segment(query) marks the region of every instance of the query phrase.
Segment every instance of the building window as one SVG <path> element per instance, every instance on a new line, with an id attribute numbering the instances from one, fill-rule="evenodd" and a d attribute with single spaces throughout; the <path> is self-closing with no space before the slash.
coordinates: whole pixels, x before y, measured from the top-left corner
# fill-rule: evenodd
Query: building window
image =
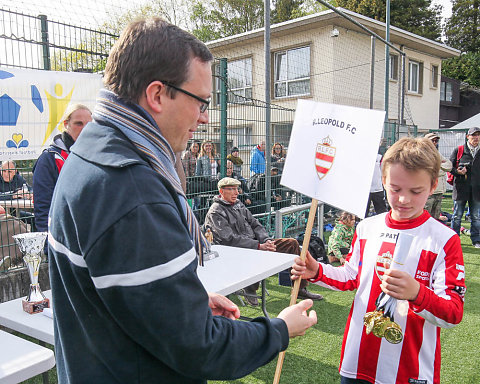
<path id="1" fill-rule="evenodd" d="M 439 71 L 439 67 L 436 65 L 432 65 L 431 70 L 431 87 L 433 88 L 437 88 L 438 86 Z"/>
<path id="2" fill-rule="evenodd" d="M 252 98 L 252 58 L 247 58 L 233 61 L 227 63 L 227 76 L 228 80 L 227 89 L 227 101 L 230 103 L 243 103 L 250 102 Z M 220 65 L 216 64 L 214 68 L 215 78 L 215 82 L 214 86 L 215 92 L 215 103 L 217 106 L 220 102 L 221 79 L 220 76 Z"/>
<path id="3" fill-rule="evenodd" d="M 250 126 L 244 126 L 240 127 L 228 127 L 228 134 L 229 140 L 233 140 L 233 145 L 240 149 L 245 148 L 250 148 L 252 145 L 252 131 Z"/>
<path id="4" fill-rule="evenodd" d="M 389 57 L 389 64 L 390 62 L 389 69 L 389 76 L 390 80 L 398 80 L 398 70 L 399 56 L 390 54 Z"/>
<path id="5" fill-rule="evenodd" d="M 310 94 L 310 47 L 303 47 L 274 53 L 274 97 L 279 98 L 295 96 L 308 95 Z"/>
<path id="6" fill-rule="evenodd" d="M 272 143 L 276 143 L 276 142 L 280 143 L 284 146 L 288 146 L 288 144 L 290 140 L 291 133 L 293 125 L 292 123 L 283 123 L 281 124 L 272 124 Z"/>
<path id="7" fill-rule="evenodd" d="M 453 99 L 452 84 L 453 83 L 441 81 L 440 92 L 440 100 L 443 101 L 451 102 Z"/>
<path id="8" fill-rule="evenodd" d="M 418 62 L 410 60 L 409 63 L 409 67 L 408 71 L 409 76 L 408 81 L 408 91 L 412 93 L 422 94 L 423 72 L 423 63 Z"/>

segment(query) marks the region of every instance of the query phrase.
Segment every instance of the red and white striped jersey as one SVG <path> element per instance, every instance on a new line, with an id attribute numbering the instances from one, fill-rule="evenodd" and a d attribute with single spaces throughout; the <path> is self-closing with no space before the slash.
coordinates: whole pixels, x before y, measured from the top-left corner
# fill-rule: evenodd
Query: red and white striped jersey
<path id="1" fill-rule="evenodd" d="M 325 287 L 336 290 L 357 290 L 346 325 L 342 347 L 341 359 L 339 371 L 342 376 L 361 379 L 380 384 L 405 383 L 427 384 L 440 383 L 440 363 L 441 359 L 440 338 L 440 327 L 445 328 L 453 327 L 461 321 L 463 314 L 463 301 L 465 290 L 465 274 L 462 251 L 459 238 L 451 229 L 436 221 L 425 211 L 420 217 L 406 222 L 393 221 L 389 212 L 366 219 L 358 225 L 346 263 L 341 268 L 321 264 L 318 278 L 314 282 Z M 420 283 L 420 291 L 415 302 L 399 301 L 393 319 L 403 328 L 404 340 L 398 344 L 392 344 L 372 334 L 366 335 L 363 319 L 365 312 L 375 311 L 375 302 L 380 293 L 381 276 L 392 260 L 397 234 L 403 231 L 414 236 L 403 270 L 409 273 Z"/>

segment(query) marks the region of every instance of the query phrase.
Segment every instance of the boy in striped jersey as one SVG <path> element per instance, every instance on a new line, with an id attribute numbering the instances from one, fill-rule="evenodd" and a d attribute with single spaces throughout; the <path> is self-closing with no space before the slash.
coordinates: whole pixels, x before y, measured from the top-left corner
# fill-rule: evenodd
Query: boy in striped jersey
<path id="1" fill-rule="evenodd" d="M 386 152 L 382 165 L 382 179 L 392 211 L 363 220 L 357 227 L 345 265 L 337 268 L 319 263 L 309 256 L 304 263 L 297 257 L 292 270 L 292 279 L 302 278 L 334 290 L 357 290 L 346 325 L 339 368 L 342 384 L 357 383 L 410 383 L 421 384 L 440 383 L 440 328 L 451 328 L 462 320 L 465 288 L 463 256 L 459 238 L 454 232 L 431 217 L 423 208 L 427 198 L 435 191 L 441 158 L 430 140 L 405 138 L 396 143 Z M 372 333 L 367 335 L 363 321 L 365 313 L 376 310 L 375 301 L 382 291 L 399 300 L 394 315 L 395 321 L 402 327 L 404 338 L 399 344 L 392 344 Z M 390 269 L 396 239 L 401 231 L 413 235 L 414 239 L 408 253 L 403 271 Z"/>

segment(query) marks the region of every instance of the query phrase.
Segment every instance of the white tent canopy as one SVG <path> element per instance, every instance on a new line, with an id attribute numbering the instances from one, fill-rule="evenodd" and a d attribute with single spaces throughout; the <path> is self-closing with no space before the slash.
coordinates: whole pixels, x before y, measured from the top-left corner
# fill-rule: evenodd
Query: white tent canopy
<path id="1" fill-rule="evenodd" d="M 480 127 L 480 113 L 477 114 L 459 123 L 454 126 L 449 128 L 450 129 L 468 129 L 475 126 Z"/>

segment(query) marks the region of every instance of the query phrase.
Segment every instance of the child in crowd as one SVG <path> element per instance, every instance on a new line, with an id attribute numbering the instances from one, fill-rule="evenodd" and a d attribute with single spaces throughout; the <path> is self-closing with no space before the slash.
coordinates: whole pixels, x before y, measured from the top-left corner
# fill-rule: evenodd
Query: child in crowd
<path id="1" fill-rule="evenodd" d="M 394 383 L 440 383 L 440 364 L 441 352 L 439 327 L 451 328 L 462 320 L 465 288 L 463 256 L 459 238 L 452 230 L 431 217 L 424 207 L 427 197 L 435 191 L 441 159 L 434 145 L 426 139 L 403 138 L 394 144 L 386 153 L 382 165 L 382 179 L 392 211 L 363 220 L 357 225 L 352 245 L 352 251 L 347 255 L 345 264 L 341 267 L 321 264 L 308 255 L 305 262 L 296 257 L 292 272 L 292 279 L 303 278 L 335 290 L 357 290 L 346 325 L 339 368 L 342 384 L 359 383 L 389 384 Z M 397 345 L 371 333 L 367 335 L 364 320 L 365 313 L 376 310 L 376 300 L 382 291 L 398 300 L 393 319 L 401 328 L 404 337 Z M 402 270 L 390 268 L 397 237 L 403 232 L 414 236 Z"/>
<path id="2" fill-rule="evenodd" d="M 356 216 L 345 211 L 342 211 L 328 240 L 328 259 L 330 263 L 335 262 L 339 262 L 343 265 L 345 261 L 345 257 L 349 252 L 350 246 L 352 242 L 354 234 L 354 228 Z"/>

